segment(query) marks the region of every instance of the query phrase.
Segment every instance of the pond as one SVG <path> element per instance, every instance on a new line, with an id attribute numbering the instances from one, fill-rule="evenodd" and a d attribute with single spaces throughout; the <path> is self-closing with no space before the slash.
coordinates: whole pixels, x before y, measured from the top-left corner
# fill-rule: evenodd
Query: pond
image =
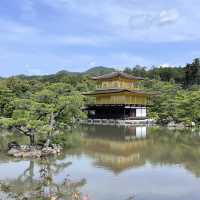
<path id="1" fill-rule="evenodd" d="M 166 128 L 152 127 L 125 127 L 103 126 L 84 126 L 77 129 L 83 136 L 83 146 L 66 152 L 62 155 L 55 158 L 51 158 L 40 160 L 21 160 L 8 157 L 3 153 L 0 154 L 0 180 L 12 184 L 14 190 L 23 193 L 38 185 L 40 175 L 42 167 L 47 169 L 50 177 L 49 182 L 53 182 L 55 187 L 67 179 L 73 180 L 72 186 L 83 194 L 88 194 L 90 200 L 125 200 L 129 199 L 142 200 L 200 200 L 200 131 L 191 129 L 185 130 L 170 130 Z M 8 198 L 4 192 L 0 192 L 0 199 L 4 199 Z M 1 140 L 0 145 L 6 144 Z"/>

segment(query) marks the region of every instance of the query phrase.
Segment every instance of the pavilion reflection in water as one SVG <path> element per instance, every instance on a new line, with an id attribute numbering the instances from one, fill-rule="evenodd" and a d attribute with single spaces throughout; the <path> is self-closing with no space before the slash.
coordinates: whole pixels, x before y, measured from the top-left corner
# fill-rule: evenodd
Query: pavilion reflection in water
<path id="1" fill-rule="evenodd" d="M 98 126 L 83 126 L 82 129 L 84 131 L 84 135 L 88 136 L 86 137 L 88 138 L 92 138 L 109 140 L 116 141 L 122 141 L 139 139 L 143 139 L 147 137 L 147 127 L 145 126 L 126 126 L 128 127 L 122 126 L 118 127 L 112 126 L 100 126 L 96 125 Z"/>
<path id="2" fill-rule="evenodd" d="M 87 136 L 84 139 L 84 145 L 83 152 L 94 159 L 94 165 L 97 167 L 101 167 L 111 171 L 117 174 L 121 173 L 126 170 L 144 166 L 145 164 L 160 165 L 179 165 L 190 171 L 192 171 L 195 176 L 200 177 L 200 164 L 199 160 L 200 154 L 200 138 L 198 130 L 193 132 L 189 130 L 170 130 L 165 128 L 153 127 L 125 127 L 103 126 L 87 126 L 82 128 L 82 132 Z"/>
<path id="3" fill-rule="evenodd" d="M 84 152 L 95 159 L 95 165 L 99 167 L 103 167 L 112 171 L 117 174 L 127 169 L 144 165 L 146 163 L 142 157 L 142 152 L 146 146 L 147 140 L 145 139 L 147 136 L 147 127 L 119 127 L 117 128 L 113 126 L 88 126 L 84 128 L 86 137 L 84 140 L 85 145 Z"/>

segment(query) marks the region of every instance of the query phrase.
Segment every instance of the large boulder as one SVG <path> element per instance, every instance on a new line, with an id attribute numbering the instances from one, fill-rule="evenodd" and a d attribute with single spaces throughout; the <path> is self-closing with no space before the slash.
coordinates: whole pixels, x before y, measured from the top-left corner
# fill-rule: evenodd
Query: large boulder
<path id="1" fill-rule="evenodd" d="M 14 155 L 20 152 L 19 151 L 19 150 L 15 148 L 11 148 L 10 150 L 9 148 L 8 155 Z"/>

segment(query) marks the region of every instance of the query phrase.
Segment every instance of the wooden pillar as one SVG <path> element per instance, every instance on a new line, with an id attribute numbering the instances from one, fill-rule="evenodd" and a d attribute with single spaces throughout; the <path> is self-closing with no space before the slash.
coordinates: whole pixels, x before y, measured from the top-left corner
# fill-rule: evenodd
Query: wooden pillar
<path id="1" fill-rule="evenodd" d="M 111 106 L 109 106 L 109 117 L 107 118 L 111 119 Z"/>
<path id="2" fill-rule="evenodd" d="M 123 108 L 123 118 L 125 121 L 125 105 Z"/>

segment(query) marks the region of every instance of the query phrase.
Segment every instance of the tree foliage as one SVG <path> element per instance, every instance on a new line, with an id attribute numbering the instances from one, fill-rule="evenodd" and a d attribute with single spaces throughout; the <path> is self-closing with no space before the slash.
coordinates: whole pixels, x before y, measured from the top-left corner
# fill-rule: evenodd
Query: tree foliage
<path id="1" fill-rule="evenodd" d="M 150 111 L 150 116 L 156 118 L 163 124 L 170 123 L 168 122 L 173 121 L 178 123 L 182 122 L 189 125 L 193 122 L 200 124 L 200 90 L 198 89 L 191 90 L 186 90 L 181 87 L 181 85 L 178 85 L 172 82 L 163 82 L 156 80 L 151 80 L 147 79 L 144 84 L 147 91 L 157 91 L 157 95 L 153 96 L 152 99 L 152 104 L 149 109 Z"/>
<path id="2" fill-rule="evenodd" d="M 87 80 L 83 79 L 74 83 L 74 85 L 66 82 L 71 81 L 71 77 L 67 80 L 65 79 L 66 83 L 59 80 L 53 83 L 41 80 L 25 80 L 18 77 L 12 77 L 0 82 L 0 85 L 6 84 L 5 88 L 1 90 L 0 95 L 0 117 L 1 115 L 0 124 L 1 126 L 9 128 L 13 128 L 25 135 L 29 137 L 31 145 L 34 145 L 37 134 L 42 134 L 48 136 L 48 138 L 51 138 L 54 132 L 58 131 L 66 130 L 74 126 L 77 119 L 84 117 L 84 114 L 81 110 L 82 105 L 83 107 L 84 99 L 81 94 L 82 88 L 78 86 L 82 84 L 84 88 L 88 90 L 89 85 Z"/>

